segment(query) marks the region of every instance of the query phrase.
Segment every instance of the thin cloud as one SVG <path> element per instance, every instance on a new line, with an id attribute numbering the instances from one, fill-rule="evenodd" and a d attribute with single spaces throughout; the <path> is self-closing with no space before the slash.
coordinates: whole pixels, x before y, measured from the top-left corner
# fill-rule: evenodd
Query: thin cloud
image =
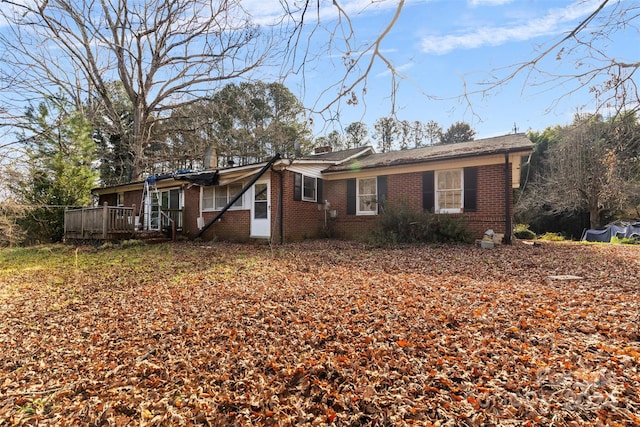
<path id="1" fill-rule="evenodd" d="M 393 68 L 395 69 L 393 70 L 395 74 L 401 74 L 405 71 L 410 69 L 414 67 L 415 63 L 409 62 L 402 65 Z M 391 75 L 392 74 L 391 70 L 387 69 L 386 70 L 375 75 L 375 77 L 386 77 Z"/>
<path id="2" fill-rule="evenodd" d="M 558 34 L 563 31 L 564 25 L 587 15 L 595 9 L 596 1 L 584 2 L 580 1 L 563 8 L 550 10 L 545 16 L 528 20 L 525 24 L 501 27 L 488 27 L 480 28 L 461 34 L 426 37 L 421 42 L 421 49 L 424 53 L 442 55 L 458 49 L 472 49 L 484 46 L 497 46 L 508 42 L 529 40 L 538 37 Z"/>
<path id="3" fill-rule="evenodd" d="M 469 6 L 473 7 L 486 6 L 496 6 L 503 5 L 509 3 L 510 3 L 514 0 L 469 0 L 468 2 Z"/>
<path id="4" fill-rule="evenodd" d="M 281 23 L 286 14 L 284 8 L 285 2 L 257 0 L 243 0 L 242 6 L 253 18 L 254 23 L 262 25 L 275 25 Z M 339 3 L 342 10 L 352 19 L 359 17 L 361 18 L 374 13 L 382 13 L 389 10 L 393 10 L 397 8 L 398 4 L 397 0 L 380 0 L 376 1 L 368 0 L 344 0 Z M 316 19 L 325 20 L 331 20 L 339 17 L 339 9 L 331 2 L 322 2 L 316 3 L 312 2 L 306 11 L 302 7 L 305 3 L 288 2 L 289 10 L 287 11 L 294 20 L 298 20 L 303 12 L 307 14 L 307 22 L 312 24 L 316 22 Z M 405 6 L 418 2 L 420 0 L 407 0 Z"/>

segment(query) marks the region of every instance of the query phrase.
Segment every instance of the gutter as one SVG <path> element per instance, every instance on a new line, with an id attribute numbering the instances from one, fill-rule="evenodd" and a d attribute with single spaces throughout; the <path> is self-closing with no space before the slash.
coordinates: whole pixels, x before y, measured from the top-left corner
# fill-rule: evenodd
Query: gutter
<path id="1" fill-rule="evenodd" d="M 526 153 L 532 151 L 532 148 L 523 148 L 512 149 L 501 149 L 488 152 L 450 155 L 445 156 L 419 159 L 408 159 L 396 160 L 385 163 L 380 163 L 364 166 L 358 165 L 357 171 L 372 169 L 379 169 L 393 167 L 400 167 L 418 164 L 426 164 L 451 160 L 483 157 L 492 156 L 503 154 L 508 155 L 520 152 Z M 326 169 L 321 173 L 327 175 L 343 173 L 347 173 L 353 171 L 348 167 L 342 166 L 339 168 L 334 169 L 330 168 Z"/>
<path id="2" fill-rule="evenodd" d="M 509 150 L 506 150 L 504 154 L 505 158 L 504 169 L 505 179 L 504 183 L 505 195 L 505 234 L 503 239 L 505 244 L 511 244 L 512 239 L 511 234 L 512 227 L 510 206 L 511 202 L 511 195 L 512 189 L 510 183 L 511 179 L 511 175 L 509 172 Z"/>

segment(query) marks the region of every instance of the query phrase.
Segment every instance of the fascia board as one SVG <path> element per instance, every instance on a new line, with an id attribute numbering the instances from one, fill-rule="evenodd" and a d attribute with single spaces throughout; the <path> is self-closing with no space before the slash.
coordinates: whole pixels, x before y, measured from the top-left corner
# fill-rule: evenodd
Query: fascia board
<path id="1" fill-rule="evenodd" d="M 504 164 L 504 158 L 505 152 L 488 155 L 468 157 L 462 157 L 445 159 L 429 160 L 407 164 L 386 166 L 384 165 L 375 167 L 345 171 L 324 171 L 322 174 L 323 179 L 330 180 L 338 180 L 364 176 L 365 175 L 389 175 L 422 172 L 431 170 L 435 171 L 440 170 L 453 169 L 466 167 Z M 531 150 L 515 152 L 509 151 L 509 162 L 514 163 L 514 159 L 526 154 Z"/>

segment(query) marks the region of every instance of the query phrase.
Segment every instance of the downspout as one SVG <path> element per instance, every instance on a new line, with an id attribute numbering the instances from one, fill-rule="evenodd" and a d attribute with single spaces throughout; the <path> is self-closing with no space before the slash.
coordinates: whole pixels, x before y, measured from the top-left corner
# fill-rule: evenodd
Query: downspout
<path id="1" fill-rule="evenodd" d="M 194 239 L 200 238 L 205 231 L 219 219 L 223 216 L 226 212 L 239 198 L 243 196 L 246 191 L 250 189 L 257 180 L 268 171 L 275 162 L 280 159 L 280 155 L 278 152 L 274 157 L 270 159 L 256 175 L 242 188 L 240 192 L 236 194 L 218 214 L 212 219 L 195 235 Z"/>
<path id="2" fill-rule="evenodd" d="M 509 152 L 507 149 L 505 152 L 505 164 L 504 168 L 505 180 L 505 227 L 504 244 L 511 244 L 511 231 L 512 227 L 511 220 L 511 212 L 510 208 L 511 200 L 511 188 L 510 184 L 509 163 Z"/>
<path id="3" fill-rule="evenodd" d="M 279 190 L 278 209 L 279 235 L 280 245 L 284 244 L 283 220 L 283 198 L 284 194 L 283 177 L 283 170 L 274 171 L 279 177 Z"/>

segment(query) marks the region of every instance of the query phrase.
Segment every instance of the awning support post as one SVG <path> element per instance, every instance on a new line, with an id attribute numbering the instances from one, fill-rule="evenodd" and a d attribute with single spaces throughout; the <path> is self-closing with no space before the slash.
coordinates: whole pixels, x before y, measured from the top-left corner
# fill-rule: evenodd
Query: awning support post
<path id="1" fill-rule="evenodd" d="M 195 236 L 196 239 L 200 237 L 205 233 L 207 229 L 222 217 L 226 212 L 246 191 L 252 187 L 259 178 L 267 172 L 275 162 L 281 158 L 280 154 L 276 152 L 276 155 L 268 161 L 258 173 L 242 188 L 240 192 L 235 195 L 222 209 L 216 216 L 207 223 L 204 226 Z"/>

